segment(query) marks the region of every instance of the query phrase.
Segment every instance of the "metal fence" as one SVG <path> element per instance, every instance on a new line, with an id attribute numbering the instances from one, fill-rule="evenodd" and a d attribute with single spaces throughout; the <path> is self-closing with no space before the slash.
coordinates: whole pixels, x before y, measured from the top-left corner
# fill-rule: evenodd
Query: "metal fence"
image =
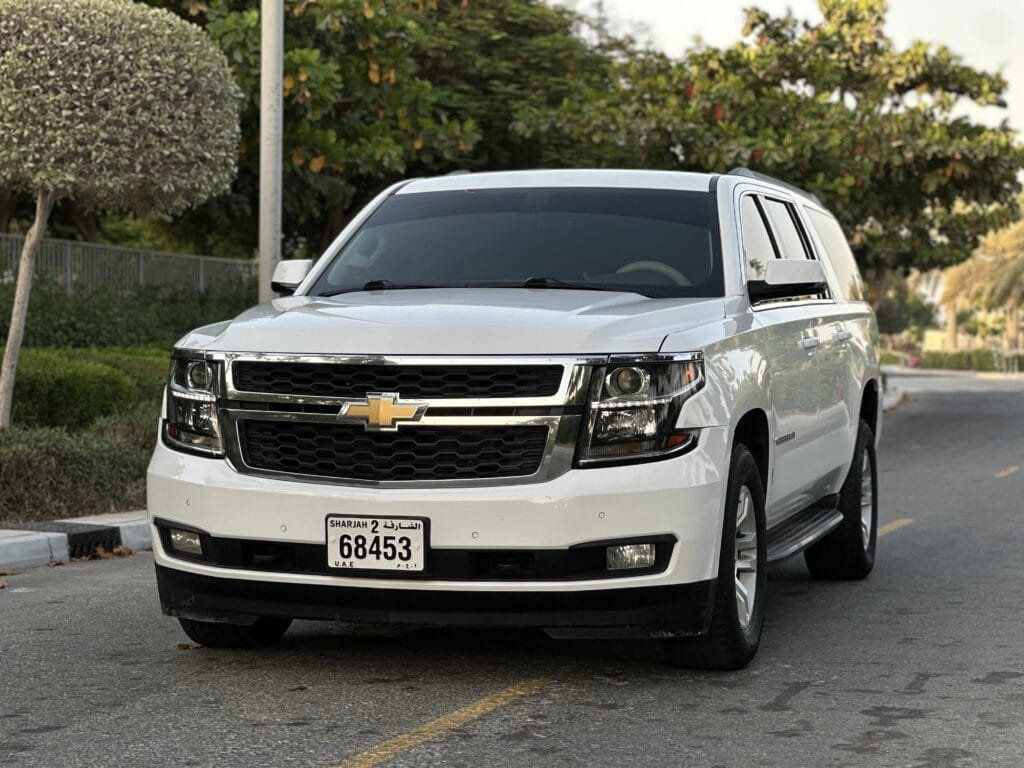
<path id="1" fill-rule="evenodd" d="M 46 238 L 36 255 L 36 276 L 51 279 L 64 287 L 67 292 L 87 292 L 103 289 L 125 292 L 151 287 L 164 287 L 198 291 L 237 290 L 253 286 L 258 276 L 257 262 L 216 257 L 134 249 L 102 244 Z M 13 281 L 16 275 L 24 238 L 20 235 L 0 234 L 0 284 Z"/>

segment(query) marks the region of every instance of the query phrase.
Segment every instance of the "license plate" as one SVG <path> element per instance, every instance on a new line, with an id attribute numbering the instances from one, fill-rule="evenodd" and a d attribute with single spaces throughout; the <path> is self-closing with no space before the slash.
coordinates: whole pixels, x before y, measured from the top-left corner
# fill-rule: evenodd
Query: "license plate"
<path id="1" fill-rule="evenodd" d="M 427 544 L 425 520 L 416 518 L 334 515 L 329 515 L 326 521 L 327 563 L 330 568 L 353 570 L 423 571 Z"/>

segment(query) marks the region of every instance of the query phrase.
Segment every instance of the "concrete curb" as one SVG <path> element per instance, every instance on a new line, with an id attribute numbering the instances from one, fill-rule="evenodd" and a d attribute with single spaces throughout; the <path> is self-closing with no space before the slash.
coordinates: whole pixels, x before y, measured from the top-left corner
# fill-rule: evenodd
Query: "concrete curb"
<path id="1" fill-rule="evenodd" d="M 133 550 L 149 549 L 152 545 L 148 513 L 143 511 L 98 515 L 55 521 L 19 524 L 0 530 L 0 569 L 22 569 L 57 562 L 67 562 L 74 556 L 86 556 L 99 545 L 111 548 L 121 543 Z"/>

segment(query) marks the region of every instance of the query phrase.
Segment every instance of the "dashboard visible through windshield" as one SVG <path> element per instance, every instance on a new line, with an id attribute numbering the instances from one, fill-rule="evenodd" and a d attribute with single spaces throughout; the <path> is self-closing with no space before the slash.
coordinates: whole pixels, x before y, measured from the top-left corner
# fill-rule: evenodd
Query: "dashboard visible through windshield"
<path id="1" fill-rule="evenodd" d="M 310 290 L 310 295 L 327 295 L 362 290 L 439 287 L 515 287 L 611 290 L 633 292 L 652 297 L 711 297 L 724 295 L 715 196 L 707 192 L 606 188 L 515 188 L 397 194 L 387 198 L 338 252 Z"/>

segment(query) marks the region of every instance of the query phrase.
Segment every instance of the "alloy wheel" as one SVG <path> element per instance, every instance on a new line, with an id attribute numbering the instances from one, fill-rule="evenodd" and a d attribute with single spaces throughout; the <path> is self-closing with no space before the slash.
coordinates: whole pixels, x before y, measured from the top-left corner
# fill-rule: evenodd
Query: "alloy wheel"
<path id="1" fill-rule="evenodd" d="M 757 554 L 757 533 L 756 516 L 752 494 L 747 486 L 741 486 L 736 512 L 735 571 L 735 586 L 738 616 L 740 627 L 744 629 L 748 626 L 753 615 L 756 595 L 758 559 Z"/>
<path id="2" fill-rule="evenodd" d="M 869 452 L 865 449 L 862 460 L 861 503 L 861 528 L 863 545 L 866 551 L 870 545 L 873 516 L 873 478 Z"/>

